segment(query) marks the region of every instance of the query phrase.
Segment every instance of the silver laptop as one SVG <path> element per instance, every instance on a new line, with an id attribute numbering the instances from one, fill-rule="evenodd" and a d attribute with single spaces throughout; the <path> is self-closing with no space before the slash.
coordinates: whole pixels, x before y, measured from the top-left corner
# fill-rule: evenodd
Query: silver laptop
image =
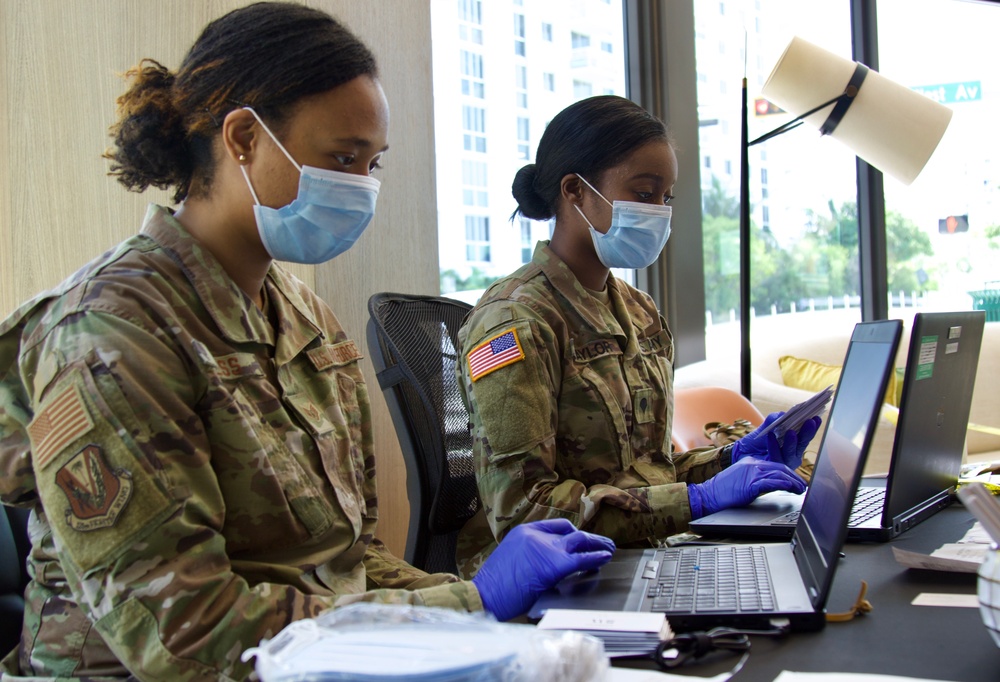
<path id="1" fill-rule="evenodd" d="M 817 630 L 825 624 L 824 612 L 837 561 L 845 539 L 846 523 L 872 438 L 901 333 L 900 320 L 857 324 L 852 336 L 811 485 L 790 543 L 696 545 L 644 550 L 618 550 L 610 563 L 598 570 L 569 577 L 541 596 L 528 615 L 539 619 L 548 608 L 616 610 L 664 612 L 674 631 L 709 628 L 718 625 L 758 628 L 786 620 L 794 630 Z"/>
<path id="2" fill-rule="evenodd" d="M 959 475 L 985 320 L 984 311 L 916 313 L 912 326 L 898 419 L 887 479 L 864 484 L 858 490 L 848 524 L 848 541 L 887 541 L 929 517 L 953 501 Z M 691 530 L 698 534 L 732 537 L 766 536 L 784 538 L 792 536 L 802 503 L 802 496 L 779 492 L 762 496 L 747 507 L 724 510 L 692 522 Z"/>

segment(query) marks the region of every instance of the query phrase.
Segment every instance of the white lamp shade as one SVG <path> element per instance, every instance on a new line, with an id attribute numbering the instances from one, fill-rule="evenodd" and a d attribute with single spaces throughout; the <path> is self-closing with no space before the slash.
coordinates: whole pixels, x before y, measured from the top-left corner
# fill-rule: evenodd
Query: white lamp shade
<path id="1" fill-rule="evenodd" d="M 846 145 L 857 155 L 873 166 L 908 186 L 922 170 L 944 134 L 953 113 L 951 109 L 893 81 L 870 69 L 853 102 L 831 135 Z M 762 90 L 763 96 L 795 116 L 799 115 L 843 93 L 855 70 L 855 63 L 795 36 L 782 54 Z M 803 120 L 819 129 L 823 124 L 834 106 L 830 105 Z"/>

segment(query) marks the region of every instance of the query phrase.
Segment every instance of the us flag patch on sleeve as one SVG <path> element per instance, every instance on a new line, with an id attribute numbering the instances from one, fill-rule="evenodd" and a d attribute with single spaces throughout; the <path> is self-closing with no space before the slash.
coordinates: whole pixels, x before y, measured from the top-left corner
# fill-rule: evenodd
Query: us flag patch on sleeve
<path id="1" fill-rule="evenodd" d="M 471 380 L 476 381 L 480 378 L 496 370 L 524 359 L 525 356 L 515 329 L 512 328 L 482 343 L 467 354 L 467 359 Z"/>

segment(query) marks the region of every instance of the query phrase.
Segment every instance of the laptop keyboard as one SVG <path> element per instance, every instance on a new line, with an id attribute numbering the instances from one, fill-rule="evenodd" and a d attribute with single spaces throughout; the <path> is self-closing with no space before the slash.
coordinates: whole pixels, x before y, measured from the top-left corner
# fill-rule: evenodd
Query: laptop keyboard
<path id="1" fill-rule="evenodd" d="M 647 596 L 651 600 L 651 610 L 655 612 L 734 613 L 771 611 L 775 609 L 773 592 L 763 546 L 693 546 L 664 549 L 659 562 L 649 561 L 643 577 L 654 578 L 647 588 Z"/>
<path id="2" fill-rule="evenodd" d="M 885 488 L 859 488 L 851 512 L 847 525 L 850 527 L 858 525 L 876 516 L 881 515 L 884 506 L 885 494 Z M 796 525 L 801 511 L 793 511 L 775 518 L 768 525 Z"/>
<path id="3" fill-rule="evenodd" d="M 885 488 L 860 488 L 857 493 L 848 522 L 849 527 L 862 523 L 882 513 L 884 505 L 885 495 Z"/>

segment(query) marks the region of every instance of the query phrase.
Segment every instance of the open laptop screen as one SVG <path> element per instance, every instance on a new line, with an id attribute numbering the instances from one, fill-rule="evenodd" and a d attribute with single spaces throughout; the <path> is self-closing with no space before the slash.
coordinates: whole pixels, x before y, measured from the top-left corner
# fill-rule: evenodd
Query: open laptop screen
<path id="1" fill-rule="evenodd" d="M 862 457 L 866 455 L 878 416 L 898 344 L 901 328 L 900 320 L 857 324 L 854 332 L 828 419 L 828 425 L 824 435 L 794 537 L 795 553 L 803 576 L 808 576 L 810 596 L 814 598 L 827 593 L 831 566 L 836 560 L 846 534 L 847 521 L 864 464 Z"/>

